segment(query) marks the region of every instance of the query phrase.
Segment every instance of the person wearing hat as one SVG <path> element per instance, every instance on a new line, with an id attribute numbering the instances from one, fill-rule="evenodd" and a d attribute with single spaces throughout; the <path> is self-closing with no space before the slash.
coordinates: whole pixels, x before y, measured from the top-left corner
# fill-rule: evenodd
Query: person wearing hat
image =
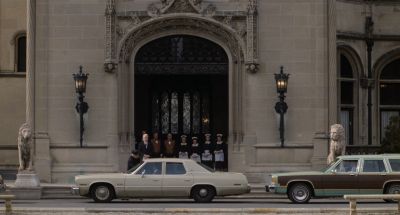
<path id="1" fill-rule="evenodd" d="M 185 135 L 181 135 L 181 141 L 179 147 L 179 158 L 186 159 L 190 158 L 189 157 L 189 154 L 188 149 L 189 149 L 187 141 L 187 136 Z"/>
<path id="2" fill-rule="evenodd" d="M 213 156 L 212 152 L 213 148 L 211 141 L 211 134 L 205 134 L 205 139 L 202 150 L 201 162 L 207 166 L 214 169 L 213 162 Z"/>
<path id="3" fill-rule="evenodd" d="M 215 156 L 215 169 L 219 171 L 222 171 L 224 168 L 224 163 L 225 159 L 224 152 L 224 143 L 222 139 L 222 134 L 217 134 L 217 140 L 215 146 L 214 154 Z"/>
<path id="4" fill-rule="evenodd" d="M 171 158 L 175 157 L 175 145 L 176 145 L 172 135 L 170 132 L 167 136 L 167 139 L 164 140 L 164 144 L 163 148 L 164 148 L 163 152 L 163 156 L 167 158 Z"/>
<path id="5" fill-rule="evenodd" d="M 129 170 L 139 164 L 141 161 L 139 153 L 137 150 L 133 149 L 131 152 L 131 154 L 128 160 L 127 170 Z"/>
<path id="6" fill-rule="evenodd" d="M 197 162 L 201 162 L 200 151 L 200 146 L 198 142 L 198 138 L 194 136 L 195 137 L 192 137 L 191 151 L 191 155 L 190 158 L 195 161 Z"/>

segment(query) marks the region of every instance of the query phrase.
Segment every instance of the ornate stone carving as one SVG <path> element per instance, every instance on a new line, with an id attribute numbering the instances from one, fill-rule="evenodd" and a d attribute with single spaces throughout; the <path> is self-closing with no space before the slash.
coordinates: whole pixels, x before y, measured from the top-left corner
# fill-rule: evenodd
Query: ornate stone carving
<path id="1" fill-rule="evenodd" d="M 331 137 L 330 145 L 329 156 L 328 154 L 327 163 L 328 165 L 332 164 L 335 160 L 337 156 L 339 156 L 344 155 L 346 150 L 345 135 L 345 131 L 342 125 L 338 124 L 335 124 L 331 126 L 330 133 L 330 139 Z"/>
<path id="2" fill-rule="evenodd" d="M 116 15 L 115 4 L 115 0 L 107 0 L 106 8 L 105 13 L 105 22 L 106 26 L 105 39 L 106 43 L 105 52 L 105 60 L 104 67 L 106 72 L 114 72 L 116 67 L 116 42 L 117 44 L 116 37 Z"/>
<path id="3" fill-rule="evenodd" d="M 241 10 L 229 11 L 218 11 L 215 5 L 211 3 L 206 4 L 201 0 L 159 0 L 159 2 L 149 4 L 146 11 L 123 11 L 115 13 L 115 0 L 107 0 L 106 25 L 106 58 L 104 67 L 106 72 L 113 72 L 117 66 L 117 62 L 127 61 L 129 53 L 136 42 L 144 38 L 151 36 L 156 31 L 167 31 L 168 27 L 181 27 L 185 29 L 218 36 L 223 38 L 223 41 L 236 41 L 237 45 L 229 44 L 232 52 L 237 55 L 242 52 L 243 56 L 242 60 L 246 62 L 246 71 L 253 73 L 259 71 L 258 58 L 257 27 L 257 0 L 248 0 L 248 7 Z M 193 16 L 202 17 L 205 19 L 190 19 L 186 20 L 181 18 L 177 19 L 171 19 L 171 14 L 185 14 L 189 18 Z M 119 35 L 120 44 L 118 56 L 114 52 L 117 44 L 116 35 Z M 143 24 L 154 19 L 160 19 L 161 21 L 151 25 Z M 235 35 L 225 30 L 226 29 L 231 29 Z M 146 25 L 140 27 L 140 31 L 136 31 L 140 25 Z M 168 19 L 163 20 L 166 15 L 168 15 Z M 118 25 L 115 23 L 118 16 Z M 126 38 L 127 33 L 131 34 Z M 220 25 L 214 24 L 216 21 Z M 209 22 L 204 20 L 209 19 Z"/>
<path id="4" fill-rule="evenodd" d="M 253 73 L 257 72 L 259 67 L 258 64 L 258 43 L 257 38 L 258 40 L 257 33 L 257 0 L 249 0 L 248 6 L 247 23 L 247 48 L 246 59 L 247 71 Z"/>
<path id="5" fill-rule="evenodd" d="M 33 154 L 31 149 L 32 145 L 32 131 L 30 126 L 28 123 L 24 123 L 20 128 L 19 130 L 18 137 L 18 143 L 19 163 L 19 172 L 26 170 L 31 171 L 33 170 L 32 162 Z"/>

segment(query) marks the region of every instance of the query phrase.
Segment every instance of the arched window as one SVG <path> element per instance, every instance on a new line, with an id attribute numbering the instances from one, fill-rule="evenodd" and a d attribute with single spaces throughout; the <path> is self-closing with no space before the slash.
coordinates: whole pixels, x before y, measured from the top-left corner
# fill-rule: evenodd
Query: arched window
<path id="1" fill-rule="evenodd" d="M 26 72 L 26 34 L 23 33 L 16 36 L 15 41 L 15 67 L 17 72 Z"/>
<path id="2" fill-rule="evenodd" d="M 382 71 L 380 75 L 379 86 L 379 92 L 380 114 L 380 131 L 381 141 L 385 138 L 385 130 L 389 123 L 391 117 L 400 115 L 400 57 L 392 61 L 385 66 Z"/>
<path id="3" fill-rule="evenodd" d="M 357 99 L 357 93 L 356 89 L 357 85 L 356 73 L 353 65 L 349 59 L 351 59 L 347 53 L 341 50 L 338 50 L 338 60 L 337 58 L 338 66 L 338 88 L 339 116 L 340 124 L 344 125 L 346 136 L 346 142 L 349 146 L 354 144 L 355 128 L 356 121 L 355 118 Z"/>

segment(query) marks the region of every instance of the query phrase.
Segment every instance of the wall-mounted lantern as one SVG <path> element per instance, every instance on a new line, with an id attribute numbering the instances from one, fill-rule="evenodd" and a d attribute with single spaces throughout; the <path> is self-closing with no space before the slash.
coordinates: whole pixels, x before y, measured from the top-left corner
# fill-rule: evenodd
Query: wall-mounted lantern
<path id="1" fill-rule="evenodd" d="M 285 97 L 285 93 L 287 92 L 289 75 L 283 72 L 283 66 L 281 66 L 280 71 L 280 73 L 276 74 L 275 73 L 276 86 L 278 95 L 279 94 L 278 99 L 279 97 L 279 102 L 276 103 L 275 108 L 276 112 L 280 115 L 280 120 L 279 129 L 280 133 L 281 147 L 284 147 L 284 114 L 287 112 L 288 106 L 284 101 Z"/>
<path id="2" fill-rule="evenodd" d="M 84 124 L 83 115 L 87 112 L 89 108 L 88 103 L 84 102 L 84 95 L 83 95 L 86 91 L 86 85 L 88 77 L 88 74 L 83 73 L 82 70 L 82 66 L 80 66 L 79 73 L 73 74 L 73 76 L 75 83 L 75 88 L 76 92 L 78 95 L 78 102 L 75 107 L 76 111 L 79 113 L 80 121 L 80 147 L 83 147 L 83 142 Z"/>

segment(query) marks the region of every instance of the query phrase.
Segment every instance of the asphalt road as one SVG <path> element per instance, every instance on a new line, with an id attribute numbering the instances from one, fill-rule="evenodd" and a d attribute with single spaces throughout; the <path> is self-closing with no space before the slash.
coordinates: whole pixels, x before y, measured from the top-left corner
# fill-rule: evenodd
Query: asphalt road
<path id="1" fill-rule="evenodd" d="M 98 209 L 101 208 L 116 209 L 149 208 L 153 209 L 158 208 L 166 209 L 164 208 L 348 208 L 349 206 L 348 202 L 342 199 L 313 199 L 307 204 L 294 204 L 286 199 L 216 199 L 211 203 L 204 204 L 196 203 L 189 199 L 152 199 L 114 200 L 113 202 L 104 204 L 102 203 L 95 203 L 90 199 L 47 199 L 43 200 L 13 200 L 13 207 L 18 208 L 76 208 L 74 209 L 83 208 L 87 209 L 94 208 Z M 396 208 L 398 204 L 391 203 L 387 203 L 378 200 L 376 201 L 360 201 L 357 208 Z"/>

